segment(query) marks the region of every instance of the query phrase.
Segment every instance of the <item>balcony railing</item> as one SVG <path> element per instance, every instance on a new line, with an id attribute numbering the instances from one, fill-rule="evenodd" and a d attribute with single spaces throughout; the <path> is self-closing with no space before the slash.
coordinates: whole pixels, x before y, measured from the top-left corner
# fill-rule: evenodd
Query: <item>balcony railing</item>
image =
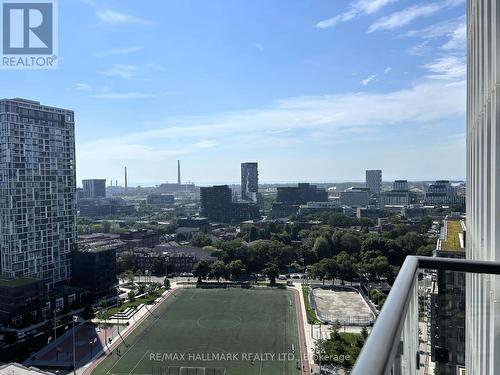
<path id="1" fill-rule="evenodd" d="M 500 275 L 500 262 L 493 262 L 433 257 L 424 257 L 408 256 L 400 270 L 398 275 L 379 316 L 363 348 L 351 374 L 356 375 L 405 375 L 422 374 L 419 347 L 419 309 L 418 280 L 419 272 L 424 269 L 428 270 L 447 271 L 459 273 L 483 274 Z"/>

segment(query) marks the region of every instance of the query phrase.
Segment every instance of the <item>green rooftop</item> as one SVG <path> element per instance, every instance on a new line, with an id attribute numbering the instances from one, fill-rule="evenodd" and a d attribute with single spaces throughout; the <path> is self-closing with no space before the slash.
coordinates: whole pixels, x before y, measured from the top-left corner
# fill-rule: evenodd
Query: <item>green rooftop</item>
<path id="1" fill-rule="evenodd" d="M 0 279 L 0 286 L 15 287 L 27 285 L 40 281 L 38 280 L 33 278 L 21 277 L 22 278 L 10 279 Z"/>
<path id="2" fill-rule="evenodd" d="M 460 245 L 459 235 L 462 231 L 461 224 L 459 220 L 446 220 L 447 230 L 447 236 L 446 240 L 441 240 L 441 251 L 463 251 Z"/>

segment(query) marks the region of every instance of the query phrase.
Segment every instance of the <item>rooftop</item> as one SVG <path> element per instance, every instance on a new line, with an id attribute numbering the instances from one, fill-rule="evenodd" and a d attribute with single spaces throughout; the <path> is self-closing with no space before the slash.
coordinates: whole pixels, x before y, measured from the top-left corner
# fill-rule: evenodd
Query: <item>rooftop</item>
<path id="1" fill-rule="evenodd" d="M 40 281 L 38 280 L 33 278 L 21 277 L 23 278 L 7 279 L 0 279 L 0 286 L 16 287 L 19 286 L 28 285 Z"/>
<path id="2" fill-rule="evenodd" d="M 9 363 L 11 364 L 7 364 L 0 366 L 0 375 L 9 375 L 16 374 L 14 375 L 33 374 L 51 374 L 51 373 L 40 370 L 34 367 L 26 367 L 21 365 L 17 363 Z"/>
<path id="3" fill-rule="evenodd" d="M 463 251 L 460 242 L 460 238 L 459 236 L 462 231 L 462 226 L 460 220 L 445 220 L 446 230 L 446 238 L 441 240 L 441 251 Z"/>

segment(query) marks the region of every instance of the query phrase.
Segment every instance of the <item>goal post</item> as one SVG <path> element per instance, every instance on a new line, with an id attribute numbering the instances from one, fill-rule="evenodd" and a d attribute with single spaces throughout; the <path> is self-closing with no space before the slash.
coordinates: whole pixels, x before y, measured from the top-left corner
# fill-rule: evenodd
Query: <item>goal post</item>
<path id="1" fill-rule="evenodd" d="M 180 370 L 179 375 L 225 375 L 226 371 L 226 369 L 224 368 L 220 368 L 200 367 L 181 367 Z"/>

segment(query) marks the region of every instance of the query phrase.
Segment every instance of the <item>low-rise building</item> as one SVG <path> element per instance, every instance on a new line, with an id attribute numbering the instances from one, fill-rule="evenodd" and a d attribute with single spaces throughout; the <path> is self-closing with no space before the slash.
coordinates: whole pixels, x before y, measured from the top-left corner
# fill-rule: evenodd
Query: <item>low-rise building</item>
<path id="1" fill-rule="evenodd" d="M 273 202 L 272 205 L 271 212 L 271 216 L 274 220 L 275 219 L 287 218 L 293 215 L 296 215 L 299 209 L 299 205 L 297 204 L 292 204 L 281 202 Z"/>
<path id="2" fill-rule="evenodd" d="M 357 210 L 357 215 L 356 213 L 357 218 L 367 218 L 377 222 L 378 218 L 382 217 L 382 210 L 378 208 L 372 207 L 358 207 Z"/>
<path id="3" fill-rule="evenodd" d="M 80 217 L 101 218 L 112 216 L 127 216 L 136 213 L 136 209 L 134 205 L 128 203 L 123 198 L 83 198 L 78 200 L 77 205 Z"/>
<path id="4" fill-rule="evenodd" d="M 343 213 L 343 209 L 340 205 L 339 201 L 332 202 L 309 202 L 305 205 L 300 205 L 297 214 L 300 216 L 304 216 L 312 214 L 316 214 L 324 212 L 331 213 Z"/>
<path id="5" fill-rule="evenodd" d="M 29 278 L 19 278 L 10 280 L 0 280 L 0 324 L 10 327 L 17 327 L 22 325 L 28 321 L 36 321 L 39 317 L 39 306 L 43 296 L 43 283 L 41 280 Z"/>
<path id="6" fill-rule="evenodd" d="M 144 229 L 138 229 L 134 230 L 130 230 L 120 234 L 120 240 L 124 242 L 128 249 L 132 249 L 136 247 L 145 247 L 152 248 L 159 243 L 159 235 L 156 231 Z"/>
<path id="7" fill-rule="evenodd" d="M 132 251 L 132 262 L 135 268 L 142 270 L 145 274 L 146 271 L 150 272 L 154 275 L 161 275 L 185 272 L 191 272 L 194 266 L 199 259 L 195 255 L 181 252 L 172 253 L 164 252 L 160 252 L 147 248 L 137 248 Z"/>
<path id="8" fill-rule="evenodd" d="M 451 185 L 450 181 L 446 180 L 439 180 L 427 186 L 424 195 L 424 203 L 431 205 L 440 205 L 459 204 L 463 205 L 465 202 L 465 195 L 459 195 L 457 189 Z"/>
<path id="9" fill-rule="evenodd" d="M 82 182 L 83 190 L 82 188 L 83 193 L 83 197 L 88 198 L 106 198 L 106 179 L 83 179 Z"/>
<path id="10" fill-rule="evenodd" d="M 93 233 L 95 234 L 81 235 L 78 236 L 78 249 L 84 249 L 90 247 L 95 247 L 93 248 L 111 246 L 115 248 L 117 254 L 118 254 L 127 249 L 127 244 L 120 240 L 120 234 L 102 233 Z"/>
<path id="11" fill-rule="evenodd" d="M 20 364 L 16 363 L 5 364 L 0 366 L 0 375 L 51 375 L 54 373 L 50 372 L 43 371 L 35 367 L 29 366 L 31 367 L 26 367 Z"/>
<path id="12" fill-rule="evenodd" d="M 86 289 L 95 297 L 96 296 L 107 294 L 114 288 L 117 283 L 116 270 L 116 260 L 117 246 L 114 244 L 97 245 L 93 245 L 79 246 L 79 248 L 71 253 L 72 265 L 72 276 L 71 281 L 72 285 Z M 118 247 L 121 247 L 121 243 Z"/>
<path id="13" fill-rule="evenodd" d="M 210 225 L 209 219 L 204 217 L 179 217 L 181 218 L 177 218 L 177 223 L 178 227 L 191 228 L 196 228 L 201 229 L 208 228 Z"/>
<path id="14" fill-rule="evenodd" d="M 365 187 L 351 187 L 340 193 L 340 201 L 341 205 L 345 206 L 356 207 L 367 207 L 370 203 L 370 189 Z"/>
<path id="15" fill-rule="evenodd" d="M 404 217 L 409 220 L 414 221 L 418 221 L 422 219 L 423 217 L 427 216 L 428 209 L 424 206 L 420 206 L 412 205 L 410 206 L 406 206 L 402 208 L 401 212 L 401 216 Z"/>
<path id="16" fill-rule="evenodd" d="M 152 194 L 148 194 L 146 201 L 148 205 L 157 208 L 165 208 L 170 207 L 174 205 L 175 199 L 173 194 L 161 194 L 156 193 Z"/>
<path id="17" fill-rule="evenodd" d="M 465 367 L 465 297 L 466 289 L 464 272 L 437 270 L 437 287 L 431 295 L 431 360 L 436 363 L 436 374 L 445 375 L 453 375 L 458 373 L 459 369 Z M 436 248 L 436 256 L 450 258 L 465 258 L 465 239 L 466 227 L 464 221 L 457 215 L 450 215 L 445 218 Z"/>
<path id="18" fill-rule="evenodd" d="M 295 187 L 277 187 L 277 202 L 285 203 L 295 205 L 305 204 L 308 202 L 328 202 L 328 194 L 326 190 L 316 187 L 318 186 L 307 183 L 300 183 Z"/>

